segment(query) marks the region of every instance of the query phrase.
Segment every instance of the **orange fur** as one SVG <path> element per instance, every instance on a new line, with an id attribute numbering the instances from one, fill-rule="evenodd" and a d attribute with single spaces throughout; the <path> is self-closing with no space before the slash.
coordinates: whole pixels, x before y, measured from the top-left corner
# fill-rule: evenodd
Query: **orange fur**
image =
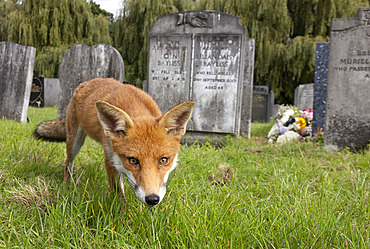
<path id="1" fill-rule="evenodd" d="M 138 198 L 147 205 L 156 205 L 161 201 L 164 195 L 169 172 L 175 167 L 177 154 L 180 146 L 179 142 L 186 129 L 186 125 L 191 115 L 194 102 L 188 101 L 177 106 L 166 113 L 162 116 L 158 107 L 151 97 L 141 90 L 131 85 L 121 83 L 113 79 L 94 79 L 78 85 L 68 105 L 65 128 L 66 132 L 67 156 L 65 163 L 65 180 L 69 180 L 73 173 L 73 162 L 83 144 L 86 135 L 101 143 L 105 152 L 105 164 L 110 186 L 113 188 L 118 180 L 121 188 L 120 175 L 125 173 Z M 43 128 L 42 123 L 37 129 L 41 132 Z"/>

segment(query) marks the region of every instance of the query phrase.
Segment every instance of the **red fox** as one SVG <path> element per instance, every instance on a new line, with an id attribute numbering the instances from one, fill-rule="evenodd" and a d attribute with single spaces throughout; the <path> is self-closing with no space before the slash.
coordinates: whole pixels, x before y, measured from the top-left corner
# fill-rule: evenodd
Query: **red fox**
<path id="1" fill-rule="evenodd" d="M 180 140 L 186 130 L 186 126 L 191 116 L 194 105 L 194 101 L 187 101 L 175 107 L 162 115 L 157 105 L 150 96 L 135 86 L 121 83 L 113 79 L 94 79 L 78 85 L 68 105 L 66 117 L 51 121 L 47 121 L 39 124 L 34 133 L 37 138 L 53 141 L 66 141 L 67 157 L 65 163 L 64 180 L 71 180 L 73 173 L 74 161 L 82 146 L 87 135 L 101 144 L 105 153 L 105 165 L 110 187 L 114 188 L 118 184 L 124 196 L 123 176 L 126 176 L 138 199 L 146 205 L 153 206 L 161 202 L 166 192 L 166 186 L 169 174 L 177 166 L 177 156 L 180 145 Z"/>

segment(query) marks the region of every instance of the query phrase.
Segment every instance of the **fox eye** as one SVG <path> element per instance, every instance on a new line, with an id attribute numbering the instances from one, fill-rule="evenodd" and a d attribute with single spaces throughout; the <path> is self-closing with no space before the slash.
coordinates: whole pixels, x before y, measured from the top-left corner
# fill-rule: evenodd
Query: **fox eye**
<path id="1" fill-rule="evenodd" d="M 168 158 L 167 157 L 163 157 L 159 160 L 158 165 L 161 166 L 166 165 L 168 162 Z"/>
<path id="2" fill-rule="evenodd" d="M 140 166 L 139 160 L 133 157 L 129 157 L 128 160 L 129 164 L 136 167 Z"/>

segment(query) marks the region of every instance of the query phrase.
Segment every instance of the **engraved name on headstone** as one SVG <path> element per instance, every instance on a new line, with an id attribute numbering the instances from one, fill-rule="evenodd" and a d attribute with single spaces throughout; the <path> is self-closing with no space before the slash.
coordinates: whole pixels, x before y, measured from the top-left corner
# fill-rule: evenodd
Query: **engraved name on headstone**
<path id="1" fill-rule="evenodd" d="M 355 150 L 365 147 L 370 142 L 370 48 L 370 7 L 358 9 L 357 18 L 333 19 L 331 27 L 330 47 L 326 110 L 325 122 L 324 143 L 325 147 L 329 150 L 341 150 L 347 147 L 353 150 Z"/>
<path id="2" fill-rule="evenodd" d="M 214 11 L 193 11 L 166 15 L 159 18 L 149 32 L 148 77 L 144 87 L 157 102 L 162 112 L 166 111 L 183 101 L 191 99 L 196 102 L 192 117 L 187 127 L 188 134 L 195 139 L 203 140 L 206 136 L 212 137 L 244 133 L 249 135 L 251 114 L 251 101 L 253 58 L 246 61 L 246 57 L 254 57 L 254 41 L 246 38 L 246 31 L 241 25 L 238 17 Z M 246 120 L 247 126 L 241 126 L 242 118 Z M 247 110 L 242 110 L 241 106 L 245 101 Z M 243 91 L 249 93 L 244 95 Z"/>
<path id="3" fill-rule="evenodd" d="M 116 49 L 106 44 L 98 44 L 91 47 L 79 44 L 69 49 L 63 57 L 60 67 L 59 76 L 61 91 L 58 102 L 58 118 L 65 116 L 68 103 L 75 89 L 80 83 L 96 78 L 113 78 L 122 82 L 124 79 L 124 63 L 122 57 Z"/>
<path id="4" fill-rule="evenodd" d="M 0 118 L 4 117 L 8 119 L 13 119 L 19 122 L 23 122 L 27 121 L 28 112 L 32 83 L 34 63 L 36 53 L 36 49 L 32 47 L 23 46 L 10 42 L 0 42 Z"/>

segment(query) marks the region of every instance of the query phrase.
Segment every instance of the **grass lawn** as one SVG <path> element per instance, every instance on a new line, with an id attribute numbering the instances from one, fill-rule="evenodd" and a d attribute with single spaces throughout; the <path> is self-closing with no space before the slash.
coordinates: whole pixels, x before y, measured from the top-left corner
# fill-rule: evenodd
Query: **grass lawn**
<path id="1" fill-rule="evenodd" d="M 340 153 L 327 152 L 317 144 L 300 142 L 287 145 L 267 144 L 266 136 L 272 124 L 252 124 L 252 138 L 228 139 L 221 146 L 208 143 L 181 146 L 179 168 L 171 175 L 171 182 L 164 200 L 155 208 L 148 208 L 138 201 L 131 187 L 126 183 L 126 201 L 109 190 L 104 166 L 104 155 L 99 145 L 88 138 L 75 163 L 76 184 L 63 183 L 63 172 L 65 156 L 65 144 L 37 141 L 32 136 L 33 129 L 41 121 L 56 118 L 56 108 L 29 108 L 30 123 L 22 124 L 6 120 L 0 120 L 0 248 L 296 248 L 370 248 L 370 198 L 369 194 L 370 158 L 370 149 L 359 153 L 344 151 Z"/>

